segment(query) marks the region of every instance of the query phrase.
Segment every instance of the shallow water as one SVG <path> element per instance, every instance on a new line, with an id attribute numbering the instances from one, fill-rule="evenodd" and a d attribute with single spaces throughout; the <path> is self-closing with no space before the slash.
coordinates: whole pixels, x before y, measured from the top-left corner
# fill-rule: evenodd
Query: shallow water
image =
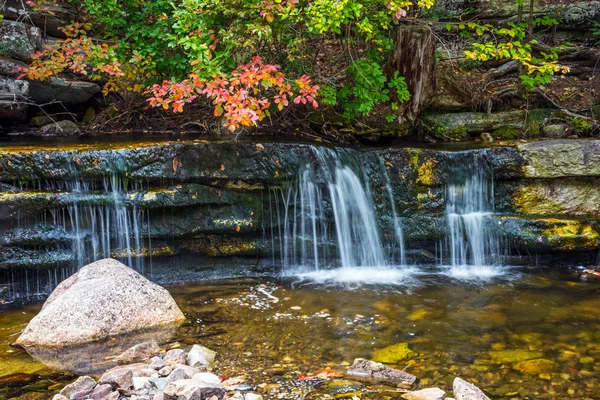
<path id="1" fill-rule="evenodd" d="M 191 322 L 179 329 L 173 340 L 185 347 L 198 342 L 219 352 L 216 373 L 226 376 L 245 376 L 248 384 L 270 383 L 271 398 L 302 398 L 321 398 L 325 394 L 336 395 L 358 393 L 364 398 L 398 398 L 394 388 L 335 380 L 356 357 L 373 358 L 375 351 L 400 343 L 407 343 L 417 357 L 397 362 L 397 366 L 420 377 L 420 387 L 438 386 L 449 390 L 454 376 L 460 376 L 481 386 L 494 398 L 545 399 L 600 399 L 600 282 L 582 282 L 576 273 L 542 269 L 464 270 L 415 267 L 406 271 L 380 269 L 363 271 L 363 278 L 376 277 L 371 283 L 385 281 L 387 285 L 372 285 L 353 271 L 306 274 L 296 278 L 226 280 L 189 284 L 168 288 Z M 61 375 L 34 361 L 23 351 L 10 348 L 8 344 L 40 307 L 30 306 L 0 314 L 0 397 L 46 398 L 63 383 L 73 379 L 72 375 Z M 42 397 L 32 397 L 35 391 Z"/>

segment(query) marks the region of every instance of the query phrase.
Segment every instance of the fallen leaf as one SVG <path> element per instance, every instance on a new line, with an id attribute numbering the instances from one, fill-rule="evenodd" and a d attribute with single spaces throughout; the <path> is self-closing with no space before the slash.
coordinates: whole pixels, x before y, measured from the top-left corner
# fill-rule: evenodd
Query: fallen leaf
<path id="1" fill-rule="evenodd" d="M 240 232 L 241 228 L 239 225 L 237 226 L 236 226 L 235 230 L 236 232 Z"/>
<path id="2" fill-rule="evenodd" d="M 225 165 L 223 164 L 222 163 L 220 167 L 221 171 L 224 171 L 225 169 Z"/>
<path id="3" fill-rule="evenodd" d="M 173 164 L 172 162 L 174 175 L 176 173 L 178 168 L 183 166 L 182 165 L 182 164 L 178 159 L 176 155 L 173 159 Z"/>
<path id="4" fill-rule="evenodd" d="M 393 167 L 393 164 L 391 162 L 387 161 L 386 163 L 385 161 L 385 165 L 390 166 L 388 167 Z"/>
<path id="5" fill-rule="evenodd" d="M 47 153 L 45 156 L 46 161 L 47 160 L 51 159 L 50 158 L 50 157 Z"/>
<path id="6" fill-rule="evenodd" d="M 260 150 L 264 150 L 264 146 L 262 144 L 258 143 L 256 145 L 256 149 L 260 151 Z"/>

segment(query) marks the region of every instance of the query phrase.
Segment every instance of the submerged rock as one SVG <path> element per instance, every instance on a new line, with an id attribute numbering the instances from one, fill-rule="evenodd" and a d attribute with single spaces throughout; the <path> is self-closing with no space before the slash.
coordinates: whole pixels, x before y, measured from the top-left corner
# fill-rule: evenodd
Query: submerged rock
<path id="1" fill-rule="evenodd" d="M 529 360 L 522 361 L 516 364 L 513 368 L 521 372 L 525 374 L 538 375 L 544 373 L 554 372 L 558 366 L 556 362 L 546 359 L 535 359 Z"/>
<path id="2" fill-rule="evenodd" d="M 147 342 L 141 343 L 130 348 L 120 355 L 113 360 L 119 364 L 129 364 L 148 360 L 150 358 L 160 353 L 160 347 L 155 340 Z"/>
<path id="3" fill-rule="evenodd" d="M 457 377 L 453 383 L 453 390 L 454 396 L 456 400 L 490 400 L 481 390 L 474 385 L 462 379 Z"/>
<path id="4" fill-rule="evenodd" d="M 409 360 L 418 356 L 418 354 L 410 349 L 407 343 L 399 343 L 394 345 L 393 345 L 374 351 L 372 357 L 374 361 L 379 362 L 390 364 L 395 364 L 399 363 L 403 361 Z"/>
<path id="5" fill-rule="evenodd" d="M 354 379 L 361 380 L 371 380 L 397 384 L 403 384 L 409 386 L 413 384 L 416 380 L 416 376 L 412 375 L 400 370 L 390 368 L 380 363 L 360 358 L 357 358 L 347 371 L 346 374 Z"/>
<path id="6" fill-rule="evenodd" d="M 161 326 L 170 326 L 181 323 L 185 318 L 167 290 L 151 282 L 138 273 L 118 261 L 111 259 L 104 259 L 85 266 L 57 287 L 44 304 L 39 314 L 34 317 L 17 340 L 16 344 L 25 347 L 53 347 L 72 346 L 104 338 Z"/>

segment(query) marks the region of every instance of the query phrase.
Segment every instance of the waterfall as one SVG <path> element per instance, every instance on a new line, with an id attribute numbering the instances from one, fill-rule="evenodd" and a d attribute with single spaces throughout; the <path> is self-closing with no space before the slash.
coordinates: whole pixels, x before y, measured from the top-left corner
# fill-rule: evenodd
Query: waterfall
<path id="1" fill-rule="evenodd" d="M 460 271 L 473 274 L 474 268 L 487 267 L 500 264 L 500 240 L 489 225 L 486 217 L 494 212 L 494 190 L 492 169 L 487 161 L 484 153 L 468 152 L 449 153 L 448 182 L 446 186 L 446 199 L 447 237 L 445 245 L 440 248 L 440 258 L 444 255 L 449 256 L 451 265 L 455 272 Z"/>
<path id="2" fill-rule="evenodd" d="M 388 194 L 383 196 L 392 214 L 394 229 L 394 245 L 384 243 L 379 217 L 376 213 L 376 207 L 370 181 L 367 175 L 359 153 L 346 149 L 312 148 L 314 157 L 301 167 L 293 183 L 285 190 L 274 190 L 272 196 L 275 200 L 282 199 L 283 211 L 276 210 L 276 217 L 279 222 L 279 251 L 284 274 L 306 271 L 317 271 L 323 268 L 387 267 L 395 263 L 394 253 L 396 246 L 400 254 L 399 260 L 405 261 L 402 229 L 397 215 L 389 178 L 384 168 L 380 169 L 380 178 L 388 187 Z M 376 160 L 373 164 L 383 164 L 382 160 Z M 369 171 L 378 170 L 371 167 Z"/>

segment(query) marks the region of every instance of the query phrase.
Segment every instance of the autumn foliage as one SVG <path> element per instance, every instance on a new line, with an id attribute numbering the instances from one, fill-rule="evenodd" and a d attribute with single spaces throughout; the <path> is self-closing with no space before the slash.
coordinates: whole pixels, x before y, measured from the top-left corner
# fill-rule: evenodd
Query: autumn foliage
<path id="1" fill-rule="evenodd" d="M 151 106 L 171 109 L 175 112 L 182 112 L 185 104 L 193 102 L 198 96 L 206 96 L 214 106 L 214 116 L 224 116 L 226 120 L 225 126 L 232 131 L 242 126 L 252 126 L 270 115 L 269 109 L 273 101 L 279 111 L 288 105 L 291 98 L 296 103 L 309 104 L 315 108 L 319 107 L 316 98 L 319 87 L 311 85 L 310 78 L 305 75 L 295 80 L 294 84 L 288 82 L 278 65 L 264 64 L 259 56 L 254 56 L 251 63 L 241 65 L 228 76 L 217 75 L 212 80 L 203 80 L 196 74 L 191 74 L 189 78 L 180 82 L 165 81 L 161 84 L 155 84 L 151 89 L 152 96 L 148 100 Z"/>

